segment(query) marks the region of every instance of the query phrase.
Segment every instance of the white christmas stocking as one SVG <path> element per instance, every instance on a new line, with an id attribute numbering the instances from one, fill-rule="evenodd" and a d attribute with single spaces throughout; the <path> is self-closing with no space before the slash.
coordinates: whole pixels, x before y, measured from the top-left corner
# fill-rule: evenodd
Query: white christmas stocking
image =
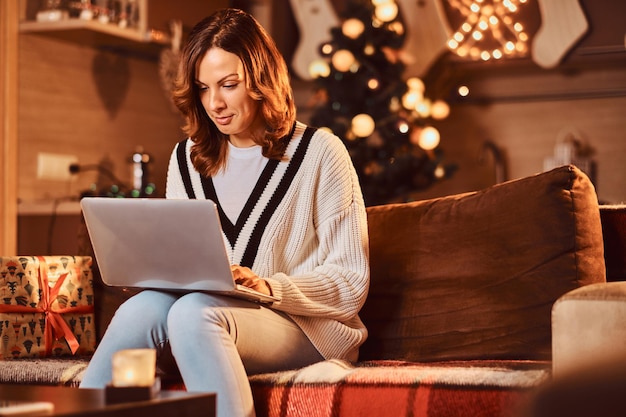
<path id="1" fill-rule="evenodd" d="M 559 64 L 562 59 L 570 49 L 587 31 L 589 26 L 583 11 L 578 0 L 538 0 L 542 21 L 541 25 L 534 38 L 532 44 L 532 55 L 533 61 L 543 68 L 552 68 Z"/>

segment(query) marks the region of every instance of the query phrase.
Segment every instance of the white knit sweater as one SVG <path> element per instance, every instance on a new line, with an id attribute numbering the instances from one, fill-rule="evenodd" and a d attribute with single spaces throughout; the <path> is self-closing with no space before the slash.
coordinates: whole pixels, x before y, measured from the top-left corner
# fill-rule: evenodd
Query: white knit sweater
<path id="1" fill-rule="evenodd" d="M 345 146 L 336 136 L 321 130 L 316 130 L 307 146 L 307 140 L 303 138 L 306 126 L 298 122 L 286 152 L 286 162 L 269 163 L 243 212 L 234 226 L 221 211 L 223 234 L 232 264 L 248 265 L 257 275 L 267 280 L 273 293 L 282 300 L 273 304 L 272 308 L 285 312 L 299 325 L 322 355 L 326 358 L 357 359 L 358 348 L 367 337 L 367 331 L 357 314 L 365 302 L 369 286 L 368 240 L 365 208 L 355 171 Z M 219 205 L 211 180 L 200 176 L 191 163 L 189 154 L 192 142 L 188 139 L 174 148 L 168 169 L 166 198 L 211 198 Z M 181 173 L 181 164 L 189 174 L 188 189 Z"/>

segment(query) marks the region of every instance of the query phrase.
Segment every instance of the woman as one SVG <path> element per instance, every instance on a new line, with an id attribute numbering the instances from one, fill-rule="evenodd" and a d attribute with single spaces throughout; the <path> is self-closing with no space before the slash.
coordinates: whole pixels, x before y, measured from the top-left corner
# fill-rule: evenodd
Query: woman
<path id="1" fill-rule="evenodd" d="M 357 177 L 345 148 L 337 137 L 325 131 L 312 129 L 295 120 L 295 108 L 286 65 L 272 40 L 253 17 L 238 9 L 224 9 L 201 21 L 191 32 L 182 57 L 174 98 L 186 121 L 184 130 L 188 138 L 176 145 L 169 164 L 166 198 L 209 198 L 217 203 L 236 281 L 281 300 L 267 306 L 225 296 L 195 292 L 184 295 L 146 290 L 128 300 L 119 308 L 84 375 L 82 387 L 102 387 L 111 380 L 110 358 L 119 349 L 156 347 L 161 361 L 172 355 L 188 390 L 217 392 L 218 416 L 254 416 L 254 409 L 247 375 L 299 367 L 330 358 L 355 360 L 368 332 L 357 315 L 365 301 L 369 284 L 369 274 L 366 215 Z"/>

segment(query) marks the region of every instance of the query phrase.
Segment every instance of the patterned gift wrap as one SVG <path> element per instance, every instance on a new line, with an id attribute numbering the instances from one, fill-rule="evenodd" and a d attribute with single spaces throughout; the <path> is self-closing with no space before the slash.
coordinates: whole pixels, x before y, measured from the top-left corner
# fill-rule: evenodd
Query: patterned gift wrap
<path id="1" fill-rule="evenodd" d="M 16 257 L 0 257 L 0 359 L 11 359 L 92 354 L 95 349 L 96 337 L 94 313 L 94 296 L 91 267 L 92 259 L 88 256 L 20 256 Z"/>

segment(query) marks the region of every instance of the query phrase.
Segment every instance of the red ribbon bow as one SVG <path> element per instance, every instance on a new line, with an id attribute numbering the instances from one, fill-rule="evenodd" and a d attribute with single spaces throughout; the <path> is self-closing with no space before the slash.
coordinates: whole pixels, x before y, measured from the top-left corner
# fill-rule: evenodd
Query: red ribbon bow
<path id="1" fill-rule="evenodd" d="M 41 291 L 41 298 L 38 307 L 32 307 L 17 305 L 8 305 L 0 304 L 0 313 L 45 313 L 45 326 L 44 330 L 45 350 L 46 357 L 52 354 L 53 340 L 65 339 L 72 353 L 75 354 L 79 347 L 79 342 L 61 315 L 65 313 L 81 314 L 92 313 L 94 309 L 93 305 L 86 305 L 75 307 L 60 308 L 53 310 L 52 305 L 63 285 L 68 272 L 66 272 L 60 275 L 53 288 L 50 288 L 45 259 L 43 256 L 38 256 L 39 262 L 39 274 L 38 278 Z"/>

